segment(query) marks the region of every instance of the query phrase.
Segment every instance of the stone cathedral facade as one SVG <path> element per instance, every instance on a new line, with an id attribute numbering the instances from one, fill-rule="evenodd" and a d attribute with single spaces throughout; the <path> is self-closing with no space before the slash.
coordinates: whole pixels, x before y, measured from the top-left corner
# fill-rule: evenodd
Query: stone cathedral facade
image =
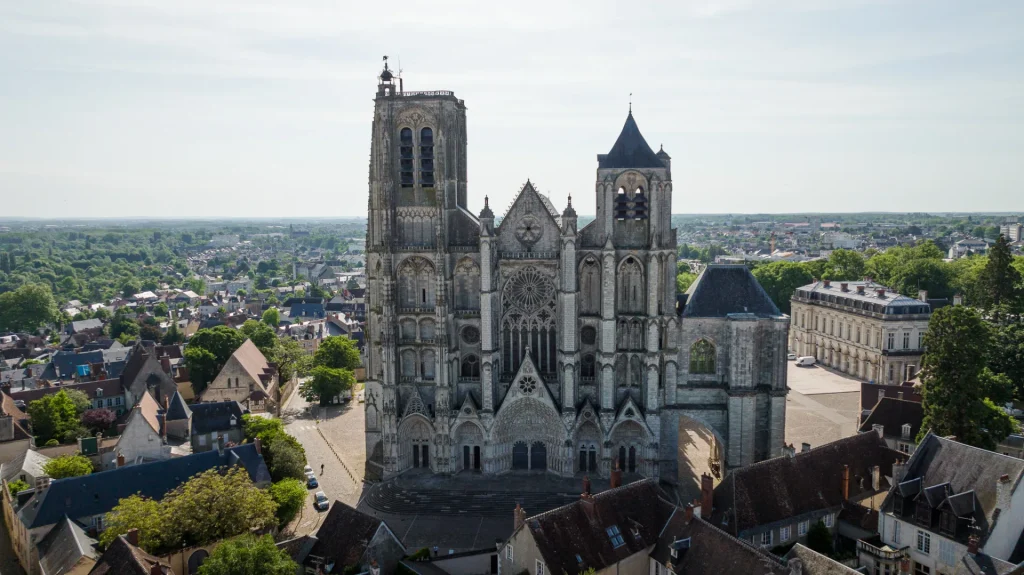
<path id="1" fill-rule="evenodd" d="M 451 91 L 405 92 L 385 66 L 375 99 L 369 174 L 366 435 L 368 473 L 385 478 L 421 467 L 444 475 L 469 470 L 492 475 L 524 469 L 564 475 L 583 473 L 607 476 L 615 465 L 628 472 L 675 482 L 693 463 L 679 460 L 681 429 L 704 428 L 713 447 L 708 463 L 724 471 L 782 453 L 785 412 L 788 322 L 743 266 L 709 266 L 687 294 L 676 294 L 676 231 L 671 228 L 672 198 L 671 159 L 663 150 L 656 153 L 645 142 L 631 113 L 610 153 L 598 155 L 595 220 L 580 229 L 571 202 L 560 212 L 528 181 L 498 223 L 486 197 L 479 215 L 468 210 L 466 106 Z"/>

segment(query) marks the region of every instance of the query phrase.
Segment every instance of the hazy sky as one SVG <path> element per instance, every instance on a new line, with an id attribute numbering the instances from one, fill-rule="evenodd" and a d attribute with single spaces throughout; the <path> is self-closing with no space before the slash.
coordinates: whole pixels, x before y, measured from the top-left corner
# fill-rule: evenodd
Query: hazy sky
<path id="1" fill-rule="evenodd" d="M 1022 210 L 1024 202 L 1024 2 L 1016 0 L 677 0 L 669 2 L 542 1 L 162 0 L 0 0 L 0 216 L 334 216 L 365 215 L 372 100 L 383 54 L 402 64 L 406 90 L 453 90 L 468 106 L 470 209 L 478 212 L 487 193 L 499 215 L 528 177 L 562 209 L 570 192 L 578 213 L 593 213 L 596 154 L 608 152 L 624 122 L 630 91 L 638 126 L 655 151 L 660 143 L 673 157 L 674 213 L 730 212 Z"/>

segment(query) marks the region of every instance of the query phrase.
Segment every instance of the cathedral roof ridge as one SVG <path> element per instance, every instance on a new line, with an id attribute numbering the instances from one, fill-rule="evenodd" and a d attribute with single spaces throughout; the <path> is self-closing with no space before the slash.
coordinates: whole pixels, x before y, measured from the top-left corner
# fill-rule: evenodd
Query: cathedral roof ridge
<path id="1" fill-rule="evenodd" d="M 619 136 L 611 149 L 606 155 L 599 155 L 599 168 L 665 168 L 664 164 L 651 148 L 643 137 L 630 110 Z"/>

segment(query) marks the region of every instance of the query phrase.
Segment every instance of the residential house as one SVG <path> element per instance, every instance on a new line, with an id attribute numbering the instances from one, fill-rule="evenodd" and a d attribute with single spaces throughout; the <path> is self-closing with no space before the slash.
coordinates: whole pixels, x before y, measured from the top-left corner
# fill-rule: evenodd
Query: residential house
<path id="1" fill-rule="evenodd" d="M 130 465 L 162 460 L 172 457 L 172 448 L 166 443 L 164 420 L 165 412 L 151 395 L 146 392 L 132 409 L 113 449 L 102 457 L 102 469 L 110 469 L 123 465 Z"/>
<path id="2" fill-rule="evenodd" d="M 969 255 L 982 254 L 987 253 L 989 246 L 985 240 L 979 239 L 972 239 L 968 238 L 956 242 L 949 248 L 948 259 L 958 259 Z"/>
<path id="3" fill-rule="evenodd" d="M 242 425 L 242 416 L 244 412 L 238 402 L 234 401 L 195 403 L 190 408 L 191 421 L 190 428 L 190 438 L 193 454 L 216 449 L 222 449 L 229 444 L 240 444 L 244 436 Z"/>
<path id="4" fill-rule="evenodd" d="M 982 551 L 986 556 L 1016 564 L 1024 560 L 1024 489 L 1020 486 L 1024 475 L 1024 461 L 928 433 L 906 464 L 893 467 L 893 487 L 881 505 L 877 541 L 859 541 L 858 554 L 862 565 L 890 572 L 906 558 L 912 563 L 913 573 L 930 575 L 955 572 L 969 551 Z"/>
<path id="5" fill-rule="evenodd" d="M 181 393 L 177 391 L 170 400 L 165 419 L 165 424 L 167 432 L 167 437 L 175 439 L 187 439 L 190 437 L 192 418 L 192 412 Z"/>
<path id="6" fill-rule="evenodd" d="M 239 465 L 244 467 L 255 484 L 261 487 L 269 486 L 271 478 L 257 442 L 224 449 L 136 465 L 118 467 L 84 476 L 52 480 L 45 476 L 37 478 L 35 488 L 11 498 L 7 490 L 3 489 L 3 506 L 14 549 L 22 566 L 31 575 L 37 575 L 39 558 L 37 545 L 52 529 L 66 517 L 85 527 L 88 533 L 97 534 L 103 530 L 105 514 L 112 510 L 120 500 L 134 494 L 158 500 L 196 474 L 219 467 Z"/>
<path id="7" fill-rule="evenodd" d="M 252 411 L 256 412 L 265 411 L 272 402 L 272 398 L 277 386 L 277 368 L 270 364 L 252 341 L 247 339 L 231 356 L 216 377 L 202 393 L 203 402 L 236 401 Z"/>
<path id="8" fill-rule="evenodd" d="M 65 516 L 38 544 L 39 562 L 38 566 L 40 575 L 87 575 L 95 565 L 99 558 L 99 554 L 96 549 L 97 541 L 86 534 L 83 528 Z"/>
<path id="9" fill-rule="evenodd" d="M 15 404 L 15 400 L 5 393 L 0 393 L 0 463 L 10 462 L 21 456 L 34 445 L 34 438 L 28 431 L 28 416 Z"/>
<path id="10" fill-rule="evenodd" d="M 326 317 L 324 298 L 320 297 L 308 297 L 304 298 L 290 298 L 285 302 L 283 306 L 289 309 L 289 315 L 294 321 L 298 318 L 322 318 Z"/>
<path id="11" fill-rule="evenodd" d="M 88 575 L 175 575 L 168 563 L 144 551 L 138 547 L 138 530 L 130 530 L 127 534 L 118 536 L 102 554 Z"/>
<path id="12" fill-rule="evenodd" d="M 93 318 L 84 320 L 74 321 L 67 324 L 65 328 L 65 332 L 67 335 L 87 333 L 97 337 L 101 335 L 104 325 L 102 320 Z"/>
<path id="13" fill-rule="evenodd" d="M 394 573 L 400 560 L 407 554 L 407 550 L 399 538 L 383 520 L 357 510 L 340 501 L 335 501 L 316 534 L 294 540 L 287 546 L 296 562 L 305 567 L 308 573 L 321 568 L 328 573 L 340 573 L 355 569 L 355 573 L 369 573 L 373 561 L 380 574 Z"/>
<path id="14" fill-rule="evenodd" d="M 68 350 L 61 350 L 54 354 L 52 359 L 53 375 L 47 373 L 43 375 L 46 379 L 66 381 L 76 381 L 84 379 L 102 379 L 107 377 L 107 366 L 112 363 L 122 361 L 128 357 L 130 350 L 119 345 L 116 347 L 112 346 L 100 349 L 90 349 L 97 346 L 83 346 L 82 351 Z"/>
<path id="15" fill-rule="evenodd" d="M 916 439 L 921 427 L 924 415 L 922 403 L 885 397 L 878 402 L 860 427 L 859 432 L 873 431 L 883 438 L 890 448 L 908 456 L 916 449 Z"/>
<path id="16" fill-rule="evenodd" d="M 121 375 L 122 385 L 126 391 L 126 396 L 130 400 L 129 404 L 133 405 L 139 401 L 143 393 L 150 393 L 158 403 L 162 405 L 165 398 L 169 399 L 177 390 L 177 384 L 164 368 L 159 358 L 156 346 L 150 346 L 140 343 L 134 346 Z"/>
<path id="17" fill-rule="evenodd" d="M 820 521 L 833 533 L 837 533 L 838 519 L 845 502 L 859 503 L 870 502 L 888 489 L 887 476 L 891 475 L 892 466 L 901 454 L 890 449 L 877 433 L 862 433 L 798 453 L 790 446 L 782 456 L 734 470 L 714 489 L 711 523 L 735 536 L 768 549 L 797 542 L 804 543 L 811 526 Z M 702 498 L 712 481 L 706 474 L 702 483 Z"/>
<path id="18" fill-rule="evenodd" d="M 33 449 L 28 449 L 24 452 L 10 461 L 0 464 L 0 479 L 8 483 L 20 480 L 31 486 L 35 485 L 36 479 L 45 475 L 43 467 L 52 459 L 44 455 Z"/>
<path id="19" fill-rule="evenodd" d="M 916 378 L 897 385 L 888 385 L 877 383 L 861 382 L 860 399 L 861 411 L 858 423 L 863 423 L 878 402 L 883 398 L 888 397 L 900 400 L 905 400 L 920 403 L 922 399 L 916 384 L 920 382 Z"/>
<path id="20" fill-rule="evenodd" d="M 59 385 L 47 385 L 28 390 L 14 392 L 13 397 L 28 404 L 45 396 L 55 394 L 63 390 L 76 390 L 85 394 L 91 402 L 93 409 L 107 408 L 120 414 L 126 411 L 131 402 L 121 384 L 121 379 L 104 379 Z"/>

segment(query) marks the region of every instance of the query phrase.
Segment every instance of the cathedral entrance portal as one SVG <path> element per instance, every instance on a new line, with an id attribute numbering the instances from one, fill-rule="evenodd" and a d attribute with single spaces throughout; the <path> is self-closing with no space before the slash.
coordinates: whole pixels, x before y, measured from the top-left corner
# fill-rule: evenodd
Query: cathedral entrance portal
<path id="1" fill-rule="evenodd" d="M 546 446 L 541 442 L 536 442 L 532 445 L 530 454 L 531 456 L 531 463 L 530 468 L 533 470 L 546 470 L 547 466 L 547 457 Z"/>
<path id="2" fill-rule="evenodd" d="M 715 486 L 724 478 L 724 445 L 714 431 L 699 421 L 682 415 L 679 419 L 678 450 L 678 472 L 679 488 L 684 500 L 691 500 L 700 496 L 700 483 L 702 474 L 706 473 L 712 476 Z"/>
<path id="3" fill-rule="evenodd" d="M 525 442 L 518 442 L 513 446 L 512 453 L 512 470 L 529 470 L 529 449 Z"/>

